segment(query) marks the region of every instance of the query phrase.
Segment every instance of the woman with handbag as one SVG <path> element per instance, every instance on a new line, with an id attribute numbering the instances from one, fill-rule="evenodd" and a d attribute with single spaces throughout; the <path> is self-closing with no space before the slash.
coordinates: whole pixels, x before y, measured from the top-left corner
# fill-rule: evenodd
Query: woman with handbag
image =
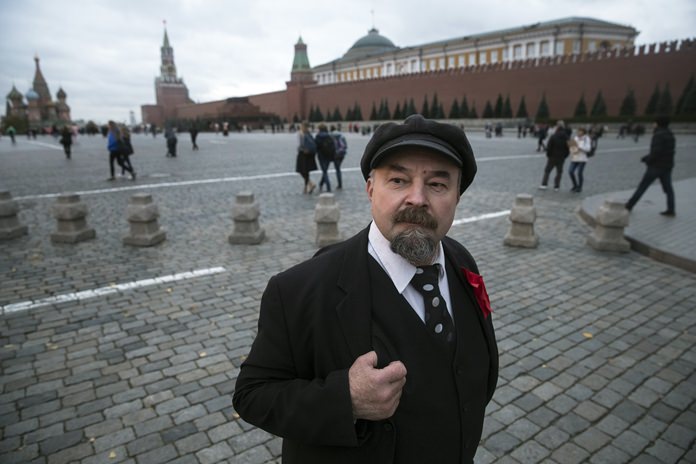
<path id="1" fill-rule="evenodd" d="M 314 139 L 309 130 L 307 122 L 302 122 L 300 130 L 298 134 L 298 145 L 296 161 L 296 170 L 302 177 L 304 181 L 304 194 L 312 194 L 317 185 L 310 180 L 309 173 L 312 171 L 317 170 L 317 166 L 315 158 L 316 152 L 316 144 Z"/>

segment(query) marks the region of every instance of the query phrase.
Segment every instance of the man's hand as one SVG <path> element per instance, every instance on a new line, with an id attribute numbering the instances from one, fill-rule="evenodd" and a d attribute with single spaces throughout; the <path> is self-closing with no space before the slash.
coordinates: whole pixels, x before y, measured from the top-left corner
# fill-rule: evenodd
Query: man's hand
<path id="1" fill-rule="evenodd" d="M 374 421 L 388 418 L 392 416 L 398 406 L 403 387 L 406 381 L 406 367 L 399 361 L 394 361 L 382 369 L 375 369 L 378 359 L 375 351 L 371 351 L 357 358 L 349 370 L 349 384 L 354 418 Z"/>

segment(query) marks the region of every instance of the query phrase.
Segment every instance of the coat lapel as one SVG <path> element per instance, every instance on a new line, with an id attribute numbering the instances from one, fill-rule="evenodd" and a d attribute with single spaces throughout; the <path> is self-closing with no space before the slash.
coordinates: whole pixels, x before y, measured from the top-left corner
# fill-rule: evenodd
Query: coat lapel
<path id="1" fill-rule="evenodd" d="M 345 295 L 342 301 L 337 305 L 336 309 L 340 324 L 344 334 L 346 342 L 354 359 L 372 350 L 371 315 L 371 290 L 368 269 L 368 227 L 352 239 L 344 251 L 344 259 L 342 264 L 337 286 Z"/>

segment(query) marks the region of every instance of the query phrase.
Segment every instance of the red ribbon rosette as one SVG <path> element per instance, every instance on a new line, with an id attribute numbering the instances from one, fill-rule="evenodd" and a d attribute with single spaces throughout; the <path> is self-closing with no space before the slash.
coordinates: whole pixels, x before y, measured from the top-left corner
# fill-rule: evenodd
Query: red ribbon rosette
<path id="1" fill-rule="evenodd" d="M 492 313 L 490 302 L 482 276 L 462 267 L 461 269 L 472 288 L 473 288 L 474 294 L 485 319 Z"/>

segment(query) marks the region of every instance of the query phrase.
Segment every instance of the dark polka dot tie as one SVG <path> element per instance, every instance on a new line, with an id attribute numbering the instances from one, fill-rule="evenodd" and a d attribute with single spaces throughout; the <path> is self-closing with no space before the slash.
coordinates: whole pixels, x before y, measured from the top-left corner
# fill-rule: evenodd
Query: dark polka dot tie
<path id="1" fill-rule="evenodd" d="M 411 282 L 415 289 L 423 296 L 425 309 L 425 325 L 428 332 L 441 341 L 454 342 L 454 327 L 445 302 L 441 295 L 438 283 L 440 264 L 433 264 L 435 265 L 417 267 L 416 273 Z"/>

